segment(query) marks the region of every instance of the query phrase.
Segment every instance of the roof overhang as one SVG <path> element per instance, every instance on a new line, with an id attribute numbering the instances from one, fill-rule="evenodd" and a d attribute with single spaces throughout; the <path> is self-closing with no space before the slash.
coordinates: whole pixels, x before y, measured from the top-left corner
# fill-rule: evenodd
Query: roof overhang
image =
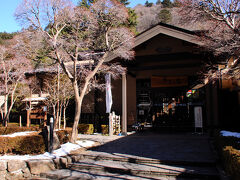
<path id="1" fill-rule="evenodd" d="M 178 39 L 194 44 L 199 46 L 203 46 L 204 44 L 203 42 L 199 40 L 199 36 L 195 35 L 197 34 L 192 31 L 189 31 L 184 29 L 169 25 L 161 23 L 159 23 L 153 27 L 143 32 L 135 37 L 135 42 L 133 48 L 134 48 L 140 45 L 154 37 L 160 34 L 162 34 Z M 118 56 L 111 52 L 107 58 L 106 62 L 108 62 L 113 60 L 118 57 Z"/>

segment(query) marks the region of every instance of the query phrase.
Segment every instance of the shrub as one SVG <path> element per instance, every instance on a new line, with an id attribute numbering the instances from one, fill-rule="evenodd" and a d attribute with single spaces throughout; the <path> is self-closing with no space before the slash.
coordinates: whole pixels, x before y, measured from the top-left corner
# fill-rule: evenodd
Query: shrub
<path id="1" fill-rule="evenodd" d="M 231 177 L 231 179 L 237 180 L 240 179 L 240 151 L 237 149 L 240 149 L 240 142 L 239 144 L 240 139 L 236 137 L 229 137 L 221 136 L 219 131 L 215 135 L 215 141 L 216 147 L 220 156 L 221 160 L 226 171 Z"/>
<path id="2" fill-rule="evenodd" d="M 7 137 L 0 137 L 0 153 L 3 154 L 7 153 L 22 154 L 40 154 L 45 152 L 45 147 L 43 137 L 40 135 L 32 135 L 30 136 L 25 136 Z"/>
<path id="3" fill-rule="evenodd" d="M 12 134 L 17 132 L 32 131 L 39 131 L 39 128 L 37 127 L 0 127 L 0 135 Z"/>
<path id="4" fill-rule="evenodd" d="M 108 134 L 109 132 L 109 130 L 108 125 L 101 125 L 102 134 Z"/>
<path id="5" fill-rule="evenodd" d="M 232 176 L 230 177 L 234 180 L 239 180 L 240 178 L 240 151 L 236 149 L 235 149 L 231 146 L 226 146 L 223 150 L 223 155 L 224 167 L 228 174 Z"/>
<path id="6" fill-rule="evenodd" d="M 79 124 L 78 127 L 78 133 L 85 134 L 93 134 L 94 130 L 94 128 L 93 124 Z"/>
<path id="7" fill-rule="evenodd" d="M 63 144 L 69 142 L 71 136 L 72 130 L 73 129 L 68 129 L 64 130 L 56 131 L 56 133 L 59 139 L 60 144 Z"/>

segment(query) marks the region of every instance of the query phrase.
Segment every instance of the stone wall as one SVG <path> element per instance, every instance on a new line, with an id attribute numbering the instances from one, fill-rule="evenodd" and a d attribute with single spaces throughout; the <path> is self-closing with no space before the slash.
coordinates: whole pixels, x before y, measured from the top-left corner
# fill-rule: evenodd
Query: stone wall
<path id="1" fill-rule="evenodd" d="M 65 157 L 61 157 L 53 159 L 40 159 L 20 160 L 0 160 L 0 179 L 12 180 L 12 179 L 16 180 L 26 178 L 40 177 L 40 175 L 52 170 L 64 168 L 67 168 L 69 164 L 81 158 L 80 156 L 63 156 Z"/>

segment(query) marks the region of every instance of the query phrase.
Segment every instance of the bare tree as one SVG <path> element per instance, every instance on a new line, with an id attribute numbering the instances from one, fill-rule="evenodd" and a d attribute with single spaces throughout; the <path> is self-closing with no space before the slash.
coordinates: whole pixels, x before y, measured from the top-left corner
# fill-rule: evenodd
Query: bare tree
<path id="1" fill-rule="evenodd" d="M 68 77 L 64 74 L 63 74 L 60 72 L 59 74 L 55 74 L 48 77 L 46 76 L 44 80 L 44 91 L 49 95 L 47 99 L 48 106 L 52 108 L 52 114 L 55 120 L 54 123 L 54 127 L 60 129 L 61 117 L 61 116 L 63 112 L 64 124 L 64 130 L 66 126 L 66 119 L 65 115 L 66 109 L 69 103 L 69 101 L 73 96 L 73 92 L 71 82 Z"/>
<path id="2" fill-rule="evenodd" d="M 208 72 L 204 75 L 209 79 L 217 79 L 221 77 L 240 79 L 240 15 L 240 0 L 183 0 L 181 2 L 182 8 L 179 12 L 182 17 L 182 22 L 194 22 L 198 21 L 203 22 L 208 22 L 207 31 L 204 32 L 201 40 L 205 41 L 205 46 L 210 50 L 212 50 L 215 54 L 225 58 L 220 62 L 214 62 L 207 65 Z M 223 64 L 220 75 L 218 74 L 219 69 L 216 64 L 218 63 Z"/>
<path id="3" fill-rule="evenodd" d="M 26 80 L 24 74 L 26 71 L 31 69 L 31 65 L 30 61 L 26 58 L 22 56 L 20 48 L 18 44 L 19 39 L 19 35 L 16 35 L 13 39 L 9 40 L 3 45 L 0 46 L 0 94 L 4 96 L 5 96 L 5 102 L 4 100 L 3 111 L 1 108 L 1 112 L 4 126 L 7 126 L 9 119 L 9 115 L 17 98 L 23 94 L 21 93 L 27 93 L 24 85 Z M 22 89 L 22 92 L 17 90 Z"/>
<path id="4" fill-rule="evenodd" d="M 113 53 L 125 59 L 130 59 L 134 56 L 134 52 L 131 50 L 134 41 L 132 33 L 125 27 L 122 26 L 126 21 L 128 17 L 128 11 L 122 4 L 115 0 L 98 0 L 88 9 L 81 7 L 74 7 L 69 0 L 24 0 L 17 9 L 15 15 L 17 20 L 26 27 L 31 26 L 33 32 L 41 36 L 51 51 L 48 55 L 50 57 L 60 64 L 63 71 L 71 81 L 74 92 L 75 102 L 75 114 L 71 142 L 75 142 L 77 138 L 77 128 L 80 117 L 83 99 L 86 93 L 95 87 L 95 82 L 99 79 L 94 76 L 100 72 L 100 68 L 102 71 L 103 64 L 108 60 L 109 56 Z M 123 69 L 117 68 L 118 72 L 121 73 Z"/>

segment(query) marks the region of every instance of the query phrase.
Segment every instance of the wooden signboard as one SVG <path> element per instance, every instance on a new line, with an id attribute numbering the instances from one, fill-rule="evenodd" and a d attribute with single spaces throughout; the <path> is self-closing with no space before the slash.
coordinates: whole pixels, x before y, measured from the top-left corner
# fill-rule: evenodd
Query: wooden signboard
<path id="1" fill-rule="evenodd" d="M 167 77 L 159 76 L 152 76 L 151 79 L 151 87 L 155 88 L 160 87 L 180 87 L 187 86 L 188 84 L 188 77 L 186 76 L 171 76 Z"/>

